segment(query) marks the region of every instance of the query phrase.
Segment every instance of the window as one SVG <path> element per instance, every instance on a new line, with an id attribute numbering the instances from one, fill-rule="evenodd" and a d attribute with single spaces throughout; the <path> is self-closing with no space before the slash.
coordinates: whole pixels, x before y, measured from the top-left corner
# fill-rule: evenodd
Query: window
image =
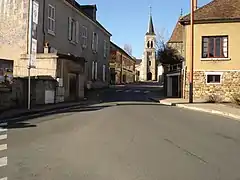
<path id="1" fill-rule="evenodd" d="M 149 66 L 151 66 L 151 61 L 149 61 Z"/>
<path id="2" fill-rule="evenodd" d="M 82 27 L 82 47 L 85 48 L 87 47 L 87 27 L 83 26 Z"/>
<path id="3" fill-rule="evenodd" d="M 104 56 L 106 59 L 108 52 L 108 44 L 106 40 L 104 40 Z"/>
<path id="4" fill-rule="evenodd" d="M 98 37 L 97 33 L 93 32 L 92 43 L 92 50 L 95 52 L 97 52 L 98 48 Z"/>
<path id="5" fill-rule="evenodd" d="M 71 41 L 73 43 L 78 43 L 79 41 L 78 42 L 79 34 L 79 25 L 78 21 L 75 20 L 70 17 L 69 18 L 69 24 L 68 22 L 69 29 L 68 34 L 69 32 L 68 37 L 69 41 Z"/>
<path id="6" fill-rule="evenodd" d="M 207 84 L 220 84 L 221 83 L 222 73 L 219 73 L 216 72 L 212 73 L 206 73 L 206 80 Z"/>
<path id="7" fill-rule="evenodd" d="M 228 37 L 226 36 L 211 36 L 207 37 L 203 37 L 202 40 L 202 58 L 227 58 L 228 56 Z"/>
<path id="8" fill-rule="evenodd" d="M 103 82 L 107 81 L 106 80 L 106 67 L 107 66 L 103 65 L 103 73 L 102 71 L 103 75 Z"/>
<path id="9" fill-rule="evenodd" d="M 48 33 L 54 35 L 55 35 L 55 22 L 56 24 L 55 19 L 55 7 L 49 4 L 48 7 Z"/>

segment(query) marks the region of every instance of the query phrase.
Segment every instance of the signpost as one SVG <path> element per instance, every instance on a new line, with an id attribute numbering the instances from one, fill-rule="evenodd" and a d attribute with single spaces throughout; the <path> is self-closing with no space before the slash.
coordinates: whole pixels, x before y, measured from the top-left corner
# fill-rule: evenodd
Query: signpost
<path id="1" fill-rule="evenodd" d="M 33 0 L 29 0 L 29 9 L 28 32 L 28 53 L 29 57 L 28 66 L 28 108 L 30 111 L 31 107 L 31 68 L 35 68 L 36 57 L 37 51 L 37 28 L 38 20 L 39 4 L 37 1 Z"/>

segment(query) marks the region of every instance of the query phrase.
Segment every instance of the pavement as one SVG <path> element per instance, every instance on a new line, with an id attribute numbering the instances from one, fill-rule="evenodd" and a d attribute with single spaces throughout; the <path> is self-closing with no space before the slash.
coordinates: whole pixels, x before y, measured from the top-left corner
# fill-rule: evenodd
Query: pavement
<path id="1" fill-rule="evenodd" d="M 176 106 L 182 108 L 209 113 L 210 113 L 227 117 L 232 118 L 238 120 L 240 120 L 240 107 L 234 106 L 230 106 L 229 103 L 206 103 L 206 101 L 205 100 L 197 99 L 194 100 L 194 103 L 190 103 L 189 104 L 188 99 L 176 98 L 165 98 L 161 97 L 157 98 L 156 97 L 154 98 L 150 98 L 153 100 L 162 104 L 170 106 Z"/>
<path id="2" fill-rule="evenodd" d="M 25 120 L 20 122 L 11 122 L 1 128 L 7 129 L 7 140 L 0 140 L 0 143 L 7 143 L 7 150 L 0 151 L 0 157 L 7 157 L 7 163 L 6 158 L 0 160 L 0 178 L 5 177 L 16 180 L 64 180 L 68 179 L 75 180 L 123 180 L 151 180 L 155 179 L 174 180 L 218 180 L 222 179 L 235 180 L 240 179 L 240 122 L 225 117 L 163 105 L 150 100 L 149 98 L 161 94 L 161 88 L 155 85 L 127 85 L 123 87 L 110 88 L 98 94 L 99 102 L 85 107 L 74 107 L 63 112 L 57 111 L 53 114 Z"/>

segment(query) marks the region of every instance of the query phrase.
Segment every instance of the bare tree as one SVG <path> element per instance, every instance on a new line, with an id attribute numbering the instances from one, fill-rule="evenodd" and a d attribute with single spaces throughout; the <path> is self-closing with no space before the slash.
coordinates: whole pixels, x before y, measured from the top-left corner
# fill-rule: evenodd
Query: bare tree
<path id="1" fill-rule="evenodd" d="M 129 44 L 125 44 L 124 46 L 124 50 L 130 55 L 132 55 L 132 46 Z"/>
<path id="2" fill-rule="evenodd" d="M 161 29 L 156 31 L 156 46 L 157 50 L 164 48 L 164 46 L 166 46 L 167 37 L 168 33 L 166 29 L 165 28 L 161 28 Z"/>

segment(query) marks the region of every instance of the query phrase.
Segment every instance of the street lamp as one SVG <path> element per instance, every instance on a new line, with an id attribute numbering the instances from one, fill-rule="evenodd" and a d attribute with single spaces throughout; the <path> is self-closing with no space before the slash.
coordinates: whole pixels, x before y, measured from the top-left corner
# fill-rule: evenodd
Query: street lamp
<path id="1" fill-rule="evenodd" d="M 190 26 L 190 69 L 189 86 L 189 103 L 193 103 L 193 81 L 194 65 L 194 12 L 196 4 L 195 5 L 196 1 L 197 0 L 191 0 L 191 12 L 190 17 L 191 15 Z"/>

